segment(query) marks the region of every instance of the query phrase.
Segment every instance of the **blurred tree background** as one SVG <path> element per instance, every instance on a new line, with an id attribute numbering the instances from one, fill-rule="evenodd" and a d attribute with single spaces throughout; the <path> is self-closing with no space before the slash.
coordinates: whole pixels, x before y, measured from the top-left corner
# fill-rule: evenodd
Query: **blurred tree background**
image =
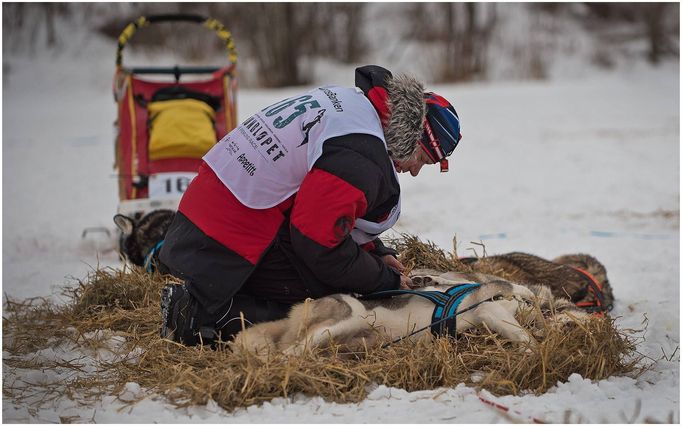
<path id="1" fill-rule="evenodd" d="M 540 35 L 552 32 L 559 22 L 571 21 L 588 31 L 595 40 L 591 61 L 598 66 L 608 68 L 614 65 L 614 51 L 620 43 L 637 40 L 645 44 L 645 60 L 655 65 L 667 58 L 679 58 L 679 3 L 533 3 L 524 5 L 531 17 L 525 33 L 518 35 L 516 44 L 504 44 L 510 35 L 502 30 L 513 20 L 507 3 L 171 3 L 3 3 L 3 49 L 34 48 L 41 45 L 57 48 L 61 42 L 55 29 L 57 19 L 67 20 L 75 25 L 85 26 L 114 40 L 126 24 L 141 15 L 173 13 L 194 13 L 213 17 L 224 23 L 233 34 L 240 57 L 249 72 L 245 79 L 252 85 L 275 87 L 305 84 L 313 79 L 313 62 L 320 59 L 342 64 L 377 62 L 377 58 L 389 58 L 409 65 L 416 52 L 428 57 L 431 80 L 442 82 L 490 79 L 500 47 L 512 55 L 515 68 L 514 76 L 520 78 L 546 78 L 550 55 L 558 56 L 557 40 Z M 219 41 L 199 31 L 186 31 L 181 23 L 150 27 L 135 34 L 135 46 L 153 51 L 170 45 L 188 60 L 197 61 L 214 58 L 224 50 Z M 20 33 L 28 39 L 18 43 Z"/>

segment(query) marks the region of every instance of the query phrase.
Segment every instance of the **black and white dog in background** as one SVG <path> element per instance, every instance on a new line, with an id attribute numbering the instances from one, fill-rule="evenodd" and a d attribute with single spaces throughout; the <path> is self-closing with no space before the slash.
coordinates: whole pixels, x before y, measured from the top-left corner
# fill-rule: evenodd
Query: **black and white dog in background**
<path id="1" fill-rule="evenodd" d="M 138 218 L 133 218 L 120 214 L 115 215 L 113 219 L 116 225 L 121 232 L 119 243 L 119 251 L 122 257 L 123 257 L 135 265 L 143 267 L 150 271 L 155 269 L 160 248 L 163 243 L 166 233 L 175 215 L 175 211 L 171 210 L 162 209 L 160 210 L 154 210 Z"/>

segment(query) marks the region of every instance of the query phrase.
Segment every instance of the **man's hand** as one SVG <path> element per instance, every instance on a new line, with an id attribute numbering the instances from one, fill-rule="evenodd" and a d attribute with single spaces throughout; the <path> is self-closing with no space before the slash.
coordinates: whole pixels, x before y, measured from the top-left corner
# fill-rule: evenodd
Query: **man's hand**
<path id="1" fill-rule="evenodd" d="M 400 285 L 399 289 L 404 290 L 408 290 L 412 289 L 413 284 L 411 278 L 405 275 L 401 274 L 400 279 Z"/>
<path id="2" fill-rule="evenodd" d="M 391 255 L 386 255 L 382 257 L 383 262 L 388 266 L 396 270 L 401 273 L 400 280 L 400 285 L 399 289 L 408 290 L 412 288 L 413 284 L 411 279 L 407 276 L 402 274 L 405 269 L 404 265 L 393 256 Z"/>

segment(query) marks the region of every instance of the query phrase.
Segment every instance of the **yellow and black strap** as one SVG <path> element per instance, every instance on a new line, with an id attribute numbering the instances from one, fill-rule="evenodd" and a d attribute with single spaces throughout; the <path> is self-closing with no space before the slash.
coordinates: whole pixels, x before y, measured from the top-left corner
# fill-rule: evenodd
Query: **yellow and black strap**
<path id="1" fill-rule="evenodd" d="M 142 16 L 127 25 L 118 37 L 118 45 L 116 57 L 116 65 L 119 69 L 122 65 L 122 55 L 123 49 L 138 29 L 148 26 L 150 24 L 160 22 L 175 22 L 179 21 L 188 22 L 193 22 L 201 24 L 207 28 L 214 31 L 219 38 L 224 42 L 229 60 L 232 64 L 236 64 L 237 60 L 237 53 L 231 33 L 218 20 L 197 15 L 177 14 L 173 15 L 155 15 L 146 17 Z"/>

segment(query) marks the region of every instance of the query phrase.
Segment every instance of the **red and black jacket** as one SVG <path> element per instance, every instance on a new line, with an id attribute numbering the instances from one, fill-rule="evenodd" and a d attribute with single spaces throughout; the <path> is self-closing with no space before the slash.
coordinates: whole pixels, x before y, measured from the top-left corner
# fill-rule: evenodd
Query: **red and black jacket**
<path id="1" fill-rule="evenodd" d="M 209 312 L 215 312 L 243 287 L 270 247 L 282 239 L 289 243 L 305 286 L 313 297 L 346 292 L 366 293 L 399 288 L 400 274 L 384 264 L 380 256 L 394 252 L 384 247 L 378 239 L 361 247 L 349 235 L 358 217 L 380 223 L 398 202 L 400 188 L 384 143 L 376 137 L 358 133 L 333 138 L 325 142 L 322 154 L 303 180 L 297 193 L 278 205 L 267 209 L 252 209 L 241 204 L 206 164 L 202 164 L 198 174 L 185 192 L 160 254 L 160 259 L 173 274 L 191 283 L 191 292 Z"/>

